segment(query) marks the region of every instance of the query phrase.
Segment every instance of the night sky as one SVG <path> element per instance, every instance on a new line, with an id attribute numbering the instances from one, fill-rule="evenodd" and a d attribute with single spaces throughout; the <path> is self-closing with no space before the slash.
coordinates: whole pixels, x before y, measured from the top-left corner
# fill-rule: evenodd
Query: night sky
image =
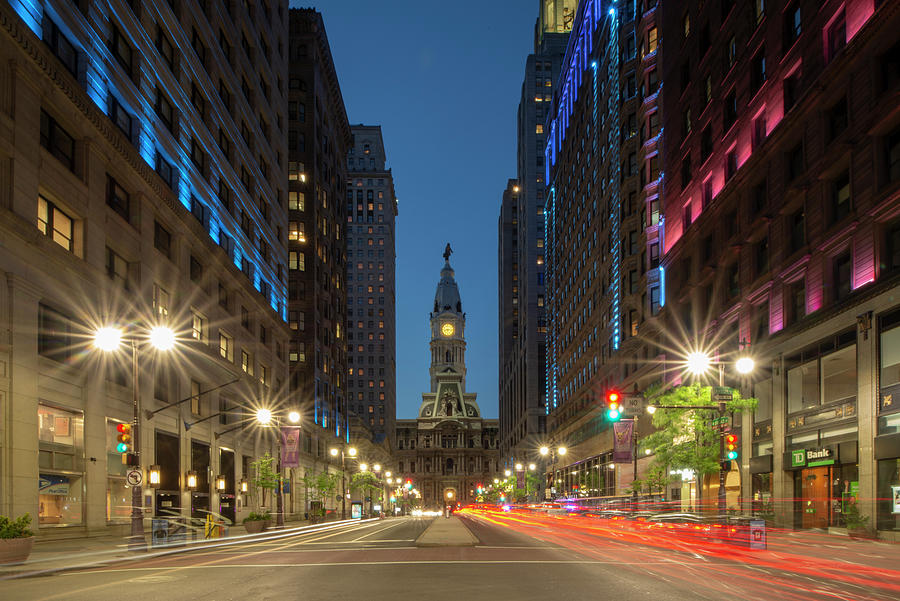
<path id="1" fill-rule="evenodd" d="M 484 417 L 498 417 L 497 223 L 502 193 L 508 179 L 516 176 L 516 114 L 526 58 L 533 48 L 533 29 L 538 7 L 536 0 L 483 1 L 329 0 L 315 7 L 322 12 L 350 124 L 381 125 L 399 204 L 397 223 L 397 417 L 415 418 L 423 392 L 428 391 L 428 318 L 443 262 L 442 253 L 448 241 L 455 251 L 451 258 L 467 318 L 467 391 L 476 392 Z M 291 2 L 294 7 L 308 6 L 307 2 Z"/>

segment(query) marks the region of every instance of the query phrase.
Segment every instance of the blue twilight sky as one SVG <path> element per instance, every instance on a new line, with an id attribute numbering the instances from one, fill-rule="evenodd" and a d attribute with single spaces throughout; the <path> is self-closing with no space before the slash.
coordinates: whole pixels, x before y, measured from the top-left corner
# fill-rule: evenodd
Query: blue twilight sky
<path id="1" fill-rule="evenodd" d="M 497 223 L 501 198 L 507 179 L 516 176 L 516 113 L 527 55 L 532 51 L 534 25 L 538 8 L 538 0 L 326 0 L 315 6 L 323 15 L 350 123 L 381 124 L 400 208 L 397 220 L 397 415 L 401 418 L 414 418 L 428 385 L 428 318 L 443 262 L 441 255 L 448 241 L 455 251 L 451 259 L 467 317 L 467 391 L 476 392 L 484 417 L 498 417 Z M 293 7 L 309 6 L 308 2 L 291 1 Z"/>

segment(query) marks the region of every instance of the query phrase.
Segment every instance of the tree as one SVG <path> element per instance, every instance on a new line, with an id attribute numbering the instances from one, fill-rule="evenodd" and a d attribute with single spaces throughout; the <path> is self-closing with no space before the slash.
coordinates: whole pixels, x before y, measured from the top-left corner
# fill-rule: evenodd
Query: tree
<path id="1" fill-rule="evenodd" d="M 641 441 L 644 448 L 650 449 L 656 454 L 650 467 L 657 472 L 655 484 L 659 483 L 670 469 L 686 469 L 696 474 L 698 481 L 698 504 L 702 493 L 702 488 L 699 484 L 705 475 L 716 473 L 720 470 L 720 432 L 712 426 L 711 421 L 720 416 L 717 409 L 697 409 L 696 406 L 714 406 L 711 399 L 712 387 L 689 383 L 658 393 L 648 393 L 648 399 L 653 405 L 678 406 L 678 409 L 658 409 L 653 415 L 653 424 L 657 430 Z M 726 403 L 726 413 L 741 413 L 754 410 L 758 404 L 755 398 L 742 398 L 738 390 L 733 390 L 733 399 Z"/>
<path id="2" fill-rule="evenodd" d="M 273 469 L 275 459 L 268 451 L 256 461 L 251 463 L 253 474 L 252 484 L 254 488 L 260 490 L 261 498 L 260 506 L 265 507 L 267 499 L 267 491 L 274 491 L 278 484 L 281 476 Z"/>
<path id="3" fill-rule="evenodd" d="M 325 501 L 333 494 L 338 485 L 341 478 L 341 473 L 330 473 L 326 470 L 317 474 L 307 471 L 301 480 L 307 492 L 307 498 L 312 501 L 322 503 L 322 513 L 324 514 Z"/>
<path id="4" fill-rule="evenodd" d="M 363 497 L 369 497 L 373 499 L 377 496 L 380 502 L 382 491 L 382 482 L 373 472 L 366 471 L 354 473 L 351 477 L 350 484 L 350 489 L 361 493 Z"/>

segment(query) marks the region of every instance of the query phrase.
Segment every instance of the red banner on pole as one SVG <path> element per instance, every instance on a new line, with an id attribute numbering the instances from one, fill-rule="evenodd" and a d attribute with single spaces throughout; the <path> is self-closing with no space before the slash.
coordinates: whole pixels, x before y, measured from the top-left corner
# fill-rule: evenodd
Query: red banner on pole
<path id="1" fill-rule="evenodd" d="M 282 467 L 299 467 L 299 458 L 300 452 L 299 445 L 301 428 L 294 426 L 281 427 L 281 459 Z"/>
<path id="2" fill-rule="evenodd" d="M 620 421 L 614 423 L 614 438 L 613 461 L 616 463 L 629 463 L 633 462 L 633 444 L 634 422 L 630 421 Z"/>

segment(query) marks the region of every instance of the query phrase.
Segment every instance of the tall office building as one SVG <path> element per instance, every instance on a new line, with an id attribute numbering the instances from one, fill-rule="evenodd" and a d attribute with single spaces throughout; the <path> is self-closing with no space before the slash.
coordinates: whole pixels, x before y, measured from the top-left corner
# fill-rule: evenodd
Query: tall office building
<path id="1" fill-rule="evenodd" d="M 900 406 L 892 398 L 900 392 L 900 122 L 898 110 L 900 5 L 896 2 L 828 2 L 662 3 L 665 129 L 668 143 L 662 163 L 668 182 L 665 198 L 665 330 L 680 333 L 663 341 L 672 350 L 693 344 L 724 362 L 726 383 L 759 400 L 758 410 L 732 425 L 742 433 L 741 461 L 732 464 L 728 500 L 753 499 L 747 510 L 763 513 L 790 528 L 843 526 L 842 510 L 853 496 L 883 538 L 899 538 L 900 520 L 892 501 L 900 484 Z M 743 379 L 734 372 L 734 360 L 747 354 L 756 360 L 756 368 Z M 718 477 L 696 485 L 715 496 Z"/>
<path id="2" fill-rule="evenodd" d="M 322 17 L 315 9 L 290 9 L 290 50 L 288 90 L 288 237 L 290 294 L 288 320 L 292 335 L 290 354 L 292 394 L 298 395 L 305 407 L 304 413 L 315 426 L 341 439 L 349 440 L 346 382 L 347 368 L 346 337 L 346 253 L 344 187 L 347 180 L 346 159 L 351 142 L 351 133 Z M 324 446 L 315 452 L 322 454 Z"/>
<path id="3" fill-rule="evenodd" d="M 632 482 L 632 469 L 621 470 L 611 463 L 612 432 L 598 407 L 608 389 L 629 389 L 648 372 L 655 349 L 646 343 L 656 338 L 648 318 L 658 313 L 662 303 L 658 251 L 661 125 L 657 99 L 661 84 L 656 63 L 659 44 L 656 1 L 622 2 L 617 8 L 599 0 L 581 1 L 571 33 L 553 101 L 546 147 L 546 231 L 543 256 L 546 262 L 546 300 L 548 320 L 546 409 L 550 442 L 566 445 L 569 451 L 559 465 L 550 466 L 558 493 L 586 490 L 580 485 L 588 478 L 593 494 L 615 494 Z M 587 476 L 599 472 L 599 480 Z"/>
<path id="4" fill-rule="evenodd" d="M 246 424 L 256 406 L 286 407 L 287 360 L 286 146 L 278 134 L 286 120 L 287 2 L 259 3 L 249 9 L 245 3 L 30 1 L 0 3 L 0 250 L 0 413 L 11 418 L 0 421 L 0 514 L 32 513 L 40 536 L 109 533 L 126 531 L 132 508 L 132 493 L 117 445 L 117 427 L 138 424 L 140 468 L 159 467 L 159 482 L 143 491 L 147 514 L 205 515 L 207 509 L 238 520 L 246 509 L 238 485 L 254 459 L 275 446 L 274 439 Z M 91 344 L 97 329 L 109 325 L 123 326 L 126 349 L 105 355 Z M 175 349 L 155 351 L 146 336 L 155 325 L 168 325 L 176 331 Z M 221 474 L 222 488 L 212 481 Z"/>
<path id="5" fill-rule="evenodd" d="M 351 129 L 353 140 L 347 159 L 348 178 L 346 188 L 347 293 L 348 297 L 347 316 L 348 375 L 347 390 L 350 413 L 359 417 L 372 433 L 376 444 L 386 440 L 393 444 L 396 415 L 396 373 L 395 220 L 398 210 L 391 170 L 386 167 L 386 155 L 380 126 L 353 125 Z"/>
<path id="6" fill-rule="evenodd" d="M 509 181 L 503 195 L 499 225 L 499 397 L 502 457 L 509 465 L 517 460 L 530 460 L 542 443 L 541 439 L 546 432 L 546 296 L 544 279 L 545 197 L 544 149 L 546 142 L 545 128 L 556 82 L 577 6 L 577 0 L 561 1 L 541 0 L 534 32 L 534 52 L 527 57 L 517 116 L 517 178 Z"/>

